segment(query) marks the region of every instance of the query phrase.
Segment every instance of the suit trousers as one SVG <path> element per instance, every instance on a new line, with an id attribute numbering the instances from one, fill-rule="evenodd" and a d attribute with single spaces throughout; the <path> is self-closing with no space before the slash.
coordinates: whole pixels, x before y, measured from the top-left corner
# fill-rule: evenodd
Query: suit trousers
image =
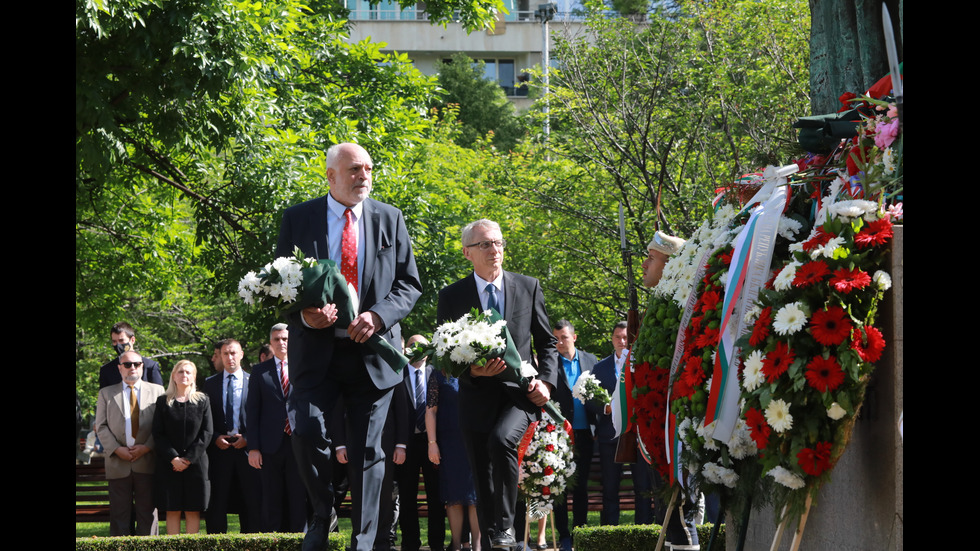
<path id="1" fill-rule="evenodd" d="M 323 384 L 313 388 L 293 388 L 289 398 L 292 407 L 296 412 L 296 425 L 292 439 L 298 470 L 309 495 L 314 514 L 323 519 L 329 519 L 333 505 L 331 482 L 333 474 L 331 443 L 329 435 L 329 419 L 339 398 L 343 397 L 348 426 L 347 437 L 347 455 L 351 474 L 350 487 L 353 505 L 352 518 L 352 543 L 355 551 L 371 551 L 378 531 L 379 507 L 385 471 L 385 453 L 382 447 L 382 435 L 392 397 L 392 388 L 377 389 L 371 381 L 361 356 L 360 346 L 347 339 L 338 339 L 328 375 Z"/>
<path id="2" fill-rule="evenodd" d="M 399 489 L 401 493 L 400 500 L 401 513 L 399 518 L 402 536 L 401 545 L 402 551 L 417 551 L 421 546 L 418 508 L 417 503 L 419 474 L 423 477 L 428 512 L 427 527 L 428 545 L 432 551 L 440 551 L 444 549 L 446 513 L 441 498 L 438 469 L 428 459 L 428 441 L 427 432 L 412 434 L 407 451 L 405 463 L 396 467 Z M 445 468 L 454 468 L 448 464 Z"/>
<path id="3" fill-rule="evenodd" d="M 483 549 L 491 549 L 491 532 L 501 532 L 514 528 L 518 496 L 518 482 L 519 468 L 517 460 L 518 445 L 531 421 L 531 415 L 508 401 L 502 405 L 496 422 L 488 433 L 463 428 L 464 443 L 474 476 L 478 503 L 477 512 L 483 538 Z"/>
<path id="4" fill-rule="evenodd" d="M 620 507 L 619 490 L 622 473 L 622 465 L 615 461 L 618 438 L 608 442 L 598 442 L 600 461 L 602 488 L 602 509 L 600 515 L 600 525 L 619 525 Z"/>
<path id="5" fill-rule="evenodd" d="M 263 453 L 262 458 L 262 469 L 258 470 L 262 490 L 261 517 L 260 527 L 263 532 L 285 532 L 290 533 L 303 532 L 306 528 L 308 514 L 306 492 L 297 470 L 295 457 L 290 440 L 291 436 L 285 436 L 280 447 L 275 453 Z"/>
<path id="6" fill-rule="evenodd" d="M 158 520 L 153 498 L 153 474 L 143 473 L 131 473 L 126 477 L 108 480 L 109 492 L 110 524 L 110 536 L 147 535 L 158 535 Z"/>
<path id="7" fill-rule="evenodd" d="M 227 515 L 232 511 L 237 511 L 239 515 L 241 533 L 256 533 L 260 531 L 260 498 L 259 494 L 261 485 L 258 472 L 248 464 L 246 449 L 229 448 L 225 450 L 212 449 L 209 458 L 209 477 L 211 485 L 211 495 L 206 514 L 206 526 L 208 534 L 227 533 L 228 528 Z"/>

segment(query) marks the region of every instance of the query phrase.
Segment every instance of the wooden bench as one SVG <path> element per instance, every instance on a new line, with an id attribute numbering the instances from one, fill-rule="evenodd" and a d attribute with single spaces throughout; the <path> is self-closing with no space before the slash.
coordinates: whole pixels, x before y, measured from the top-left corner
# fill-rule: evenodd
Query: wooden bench
<path id="1" fill-rule="evenodd" d="M 109 522 L 109 510 L 108 501 L 109 497 L 108 484 L 106 479 L 104 457 L 93 457 L 88 465 L 76 464 L 76 522 Z"/>

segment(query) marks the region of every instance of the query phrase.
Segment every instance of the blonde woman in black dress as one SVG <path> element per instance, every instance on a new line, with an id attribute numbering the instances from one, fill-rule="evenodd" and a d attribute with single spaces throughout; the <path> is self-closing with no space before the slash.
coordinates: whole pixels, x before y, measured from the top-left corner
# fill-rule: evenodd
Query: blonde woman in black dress
<path id="1" fill-rule="evenodd" d="M 201 515 L 207 508 L 210 486 L 208 479 L 208 459 L 205 450 L 212 436 L 212 423 L 210 405 L 207 395 L 196 390 L 197 367 L 191 361 L 183 360 L 176 364 L 172 372 L 166 394 L 158 399 L 156 413 L 153 420 L 153 430 L 157 459 L 155 500 L 158 511 L 166 511 L 166 528 L 168 534 L 180 534 L 181 514 L 186 515 L 186 533 L 197 533 L 200 528 Z"/>

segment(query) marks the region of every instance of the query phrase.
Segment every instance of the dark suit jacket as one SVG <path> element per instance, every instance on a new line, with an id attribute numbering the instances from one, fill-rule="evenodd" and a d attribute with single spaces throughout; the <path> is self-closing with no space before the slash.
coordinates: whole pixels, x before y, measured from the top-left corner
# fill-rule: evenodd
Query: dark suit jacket
<path id="1" fill-rule="evenodd" d="M 272 358 L 255 366 L 248 380 L 248 398 L 245 404 L 247 450 L 258 450 L 264 454 L 276 453 L 282 444 L 287 417 L 286 402 L 276 367 L 276 359 Z"/>
<path id="2" fill-rule="evenodd" d="M 570 423 L 574 423 L 574 399 L 572 395 L 570 383 L 564 370 L 561 356 L 557 355 L 558 373 L 558 383 L 553 398 L 559 403 L 562 413 Z M 579 361 L 580 372 L 592 371 L 597 362 L 597 358 L 592 354 L 581 350 L 577 350 Z M 586 411 L 589 425 L 596 425 L 596 420 L 594 411 L 589 409 L 586 403 Z"/>
<path id="3" fill-rule="evenodd" d="M 222 398 L 223 371 L 209 377 L 205 380 L 204 389 L 210 400 L 213 424 L 212 439 L 209 448 L 217 449 L 213 441 L 220 435 L 228 434 L 224 409 L 224 402 Z M 238 425 L 243 435 L 247 435 L 246 409 L 250 379 L 248 373 L 242 370 L 243 378 L 243 385 L 241 405 Z"/>
<path id="4" fill-rule="evenodd" d="M 612 396 L 615 391 L 617 383 L 615 363 L 615 355 L 613 354 L 598 362 L 593 369 L 593 373 L 599 381 L 601 386 Z M 605 415 L 603 411 L 597 410 L 597 419 L 596 438 L 601 442 L 610 442 L 616 439 L 614 425 L 613 427 L 612 415 Z"/>
<path id="5" fill-rule="evenodd" d="M 549 322 L 540 285 L 537 279 L 505 271 L 503 277 L 505 299 L 504 317 L 522 360 L 537 364 L 538 378 L 556 388 L 558 376 L 556 341 Z M 471 430 L 488 431 L 495 421 L 501 401 L 509 397 L 519 408 L 536 415 L 540 408 L 529 401 L 524 393 L 514 387 L 505 387 L 498 379 L 483 377 L 472 378 L 467 370 L 460 378 L 461 421 Z M 481 304 L 473 273 L 440 291 L 437 310 L 438 323 L 458 319 L 473 308 L 480 309 Z"/>
<path id="6" fill-rule="evenodd" d="M 99 389 L 123 382 L 119 371 L 119 359 L 117 358 L 101 366 L 99 378 L 100 384 Z M 161 369 L 158 363 L 154 360 L 147 357 L 143 357 L 143 371 L 142 380 L 165 386 L 163 382 Z"/>
<path id="7" fill-rule="evenodd" d="M 369 198 L 363 202 L 365 251 L 364 270 L 359 293 L 361 312 L 371 310 L 379 316 L 384 326 L 379 334 L 399 350 L 401 345 L 400 321 L 409 314 L 421 293 L 421 285 L 402 211 Z M 289 351 L 291 383 L 298 388 L 316 388 L 324 381 L 334 352 L 335 327 L 309 329 L 302 323 L 299 312 L 288 317 L 290 328 Z M 294 206 L 285 211 L 276 251 L 276 257 L 293 255 L 294 246 L 298 246 L 307 257 L 329 258 L 327 197 L 323 196 Z M 380 389 L 390 388 L 402 381 L 402 374 L 394 371 L 375 354 L 364 347 L 364 362 L 374 385 Z"/>

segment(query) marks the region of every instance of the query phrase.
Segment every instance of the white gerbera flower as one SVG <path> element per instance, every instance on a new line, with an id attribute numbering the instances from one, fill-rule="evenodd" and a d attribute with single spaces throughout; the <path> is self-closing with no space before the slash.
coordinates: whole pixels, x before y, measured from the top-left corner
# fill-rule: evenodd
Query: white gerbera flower
<path id="1" fill-rule="evenodd" d="M 799 268 L 802 264 L 798 262 L 794 261 L 787 264 L 780 272 L 775 279 L 773 285 L 776 290 L 781 291 L 787 291 L 791 289 L 793 281 L 796 275 L 797 268 Z"/>
<path id="2" fill-rule="evenodd" d="M 801 308 L 800 302 L 793 302 L 782 307 L 777 313 L 775 317 L 773 326 L 776 332 L 782 335 L 794 334 L 805 326 L 807 319 L 805 312 Z"/>
<path id="3" fill-rule="evenodd" d="M 750 392 L 758 388 L 764 380 L 764 375 L 762 371 L 763 363 L 763 353 L 759 350 L 753 350 L 745 359 L 743 373 L 743 388 Z"/>
<path id="4" fill-rule="evenodd" d="M 788 403 L 780 399 L 771 400 L 765 412 L 766 422 L 778 433 L 782 433 L 792 428 L 793 418 L 789 411 Z"/>

